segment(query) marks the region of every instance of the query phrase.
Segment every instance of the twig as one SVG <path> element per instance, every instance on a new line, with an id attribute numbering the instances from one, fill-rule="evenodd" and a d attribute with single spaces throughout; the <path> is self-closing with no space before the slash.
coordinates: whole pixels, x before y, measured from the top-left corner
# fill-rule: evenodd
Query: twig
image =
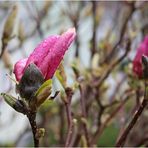
<path id="1" fill-rule="evenodd" d="M 135 2 L 133 2 L 130 4 L 131 10 L 124 22 L 121 30 L 120 36 L 118 41 L 113 48 L 109 54 L 108 53 L 104 61 L 103 62 L 103 63 L 107 62 L 105 63 L 109 63 L 111 58 L 115 57 L 113 56 L 115 52 L 117 49 L 117 48 L 121 43 L 123 39 L 124 35 L 126 31 L 127 24 L 128 22 L 131 18 L 136 9 L 135 6 Z"/>
<path id="2" fill-rule="evenodd" d="M 78 57 L 79 55 L 79 48 L 80 44 L 78 32 L 79 27 L 79 23 L 80 13 L 82 2 L 80 2 L 78 7 L 80 7 L 78 9 L 74 11 L 72 8 L 73 8 L 74 1 L 73 3 L 72 1 L 68 3 L 69 9 L 68 7 L 67 14 L 71 20 L 77 32 L 77 35 L 75 40 L 76 48 L 75 57 Z"/>
<path id="3" fill-rule="evenodd" d="M 99 78 L 98 82 L 96 79 L 93 85 L 96 86 L 98 86 L 98 88 L 102 85 L 104 81 L 109 75 L 116 66 L 126 57 L 130 50 L 130 41 L 128 41 L 126 47 L 127 45 L 125 53 L 118 59 L 112 63 L 102 76 L 103 77 Z"/>
<path id="4" fill-rule="evenodd" d="M 96 29 L 97 25 L 96 20 L 96 12 L 97 8 L 96 10 L 97 6 L 97 1 L 92 1 L 92 9 L 93 23 L 93 34 L 91 42 L 92 44 L 92 51 L 91 56 L 92 58 L 95 53 L 96 51 Z"/>
<path id="5" fill-rule="evenodd" d="M 101 124 L 101 118 L 105 108 L 103 104 L 102 106 L 102 103 L 100 99 L 100 95 L 98 94 L 100 94 L 99 89 L 98 91 L 96 87 L 95 95 L 95 99 L 99 107 L 98 118 L 98 128 L 100 128 Z"/>
<path id="6" fill-rule="evenodd" d="M 84 97 L 84 89 L 83 91 L 81 85 L 79 85 L 80 93 L 81 95 L 80 100 L 82 112 L 82 116 L 86 119 L 87 118 L 86 113 L 86 107 Z M 86 139 L 87 143 L 87 146 L 90 146 L 90 142 L 89 138 L 88 131 L 86 123 L 83 122 L 83 126 Z"/>
<path id="7" fill-rule="evenodd" d="M 35 15 L 31 13 L 31 8 L 27 5 L 25 5 L 28 10 L 30 13 L 31 20 L 32 18 L 36 23 L 36 30 L 34 31 L 37 31 L 39 35 L 39 36 L 42 40 L 43 36 L 43 33 L 41 27 L 42 19 L 41 21 L 38 15 L 36 17 Z M 35 7 L 31 7 L 35 9 L 37 8 Z M 36 9 L 36 11 L 37 11 L 37 10 Z M 44 17 L 45 17 L 45 16 L 44 15 Z"/>
<path id="8" fill-rule="evenodd" d="M 68 101 L 65 101 L 66 112 L 67 116 L 68 126 L 68 131 L 66 139 L 65 147 L 70 147 L 71 138 L 72 138 L 74 123 L 73 125 L 71 110 L 71 106 L 70 106 L 73 93 L 74 92 L 70 89 L 72 88 L 66 88 L 65 92 L 66 90 L 67 100 Z"/>
<path id="9" fill-rule="evenodd" d="M 128 95 L 127 93 L 127 96 L 121 103 L 111 114 L 105 121 L 101 126 L 102 127 L 98 128 L 93 137 L 91 141 L 91 145 L 95 144 L 96 142 L 99 138 L 103 132 L 108 123 L 113 119 L 118 112 L 123 106 L 130 98 L 131 93 L 130 95 L 131 91 Z"/>
<path id="10" fill-rule="evenodd" d="M 132 129 L 136 123 L 138 119 L 147 105 L 148 104 L 148 100 L 147 89 L 146 91 L 147 87 L 145 83 L 145 93 L 144 98 L 141 104 L 133 116 L 131 121 L 130 122 L 121 135 L 117 141 L 116 146 L 117 147 L 122 147 L 123 146 L 125 142 L 127 137 Z"/>
<path id="11" fill-rule="evenodd" d="M 127 75 L 124 75 L 119 82 L 117 82 L 116 86 L 110 98 L 108 99 L 112 102 L 113 102 L 116 96 L 117 92 L 119 92 L 119 91 L 121 88 L 123 83 L 126 81 Z"/>
<path id="12" fill-rule="evenodd" d="M 64 108 L 63 104 L 60 104 L 59 108 L 60 120 L 60 141 L 59 141 L 61 145 L 63 145 L 64 139 L 64 127 L 63 129 L 64 121 Z"/>

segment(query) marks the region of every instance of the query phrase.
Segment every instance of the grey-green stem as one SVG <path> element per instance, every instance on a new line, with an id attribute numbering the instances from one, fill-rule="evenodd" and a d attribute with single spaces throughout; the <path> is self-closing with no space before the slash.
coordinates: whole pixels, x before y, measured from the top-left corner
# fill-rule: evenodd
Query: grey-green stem
<path id="1" fill-rule="evenodd" d="M 29 121 L 31 126 L 33 135 L 34 143 L 34 147 L 39 147 L 39 138 L 37 136 L 37 131 L 38 127 L 37 129 L 36 118 L 36 112 L 28 112 L 27 115 Z"/>

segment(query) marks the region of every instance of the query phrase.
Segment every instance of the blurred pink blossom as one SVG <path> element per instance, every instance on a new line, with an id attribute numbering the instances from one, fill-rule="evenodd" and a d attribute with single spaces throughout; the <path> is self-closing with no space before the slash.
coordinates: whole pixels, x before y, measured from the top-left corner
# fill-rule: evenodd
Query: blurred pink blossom
<path id="1" fill-rule="evenodd" d="M 133 61 L 133 72 L 140 78 L 142 78 L 143 74 L 142 67 L 142 55 L 148 56 L 148 37 L 147 35 L 144 39 L 144 40 L 139 46 L 137 50 L 136 56 L 135 57 Z"/>
<path id="2" fill-rule="evenodd" d="M 23 75 L 25 70 L 30 63 L 33 63 L 39 68 L 43 75 L 45 79 L 46 80 L 47 80 L 53 77 L 53 76 L 61 61 L 62 60 L 65 53 L 71 44 L 74 40 L 76 35 L 75 28 L 71 28 L 69 29 L 61 35 L 54 35 L 50 36 L 46 39 L 41 42 L 34 50 L 28 58 L 19 60 L 15 65 L 14 68 L 14 73 L 17 80 L 19 82 Z"/>

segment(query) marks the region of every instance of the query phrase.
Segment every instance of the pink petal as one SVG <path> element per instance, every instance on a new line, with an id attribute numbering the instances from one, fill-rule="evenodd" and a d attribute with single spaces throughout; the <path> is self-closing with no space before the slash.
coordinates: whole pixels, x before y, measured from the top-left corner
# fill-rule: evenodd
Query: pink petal
<path id="1" fill-rule="evenodd" d="M 25 68 L 31 63 L 33 63 L 37 65 L 38 66 L 42 63 L 44 59 L 50 51 L 52 47 L 55 43 L 56 41 L 59 37 L 58 35 L 52 35 L 54 36 L 49 36 L 48 38 L 44 40 L 37 46 L 29 57 L 26 65 Z M 44 71 L 42 71 L 43 73 L 44 75 Z"/>
<path id="2" fill-rule="evenodd" d="M 27 58 L 23 59 L 22 59 L 17 62 L 14 67 L 14 73 L 17 81 L 18 81 L 22 78 L 24 71 L 23 73 L 27 60 L 29 59 Z"/>
<path id="3" fill-rule="evenodd" d="M 68 48 L 75 38 L 76 34 L 75 29 L 73 28 L 71 29 L 70 29 L 66 32 L 61 35 L 55 43 L 55 44 L 51 49 L 51 50 L 45 58 L 43 62 L 40 66 L 40 69 L 47 69 L 47 74 L 45 78 L 47 79 L 52 78 L 52 77 L 54 74 L 61 61 L 62 60 L 64 55 Z"/>

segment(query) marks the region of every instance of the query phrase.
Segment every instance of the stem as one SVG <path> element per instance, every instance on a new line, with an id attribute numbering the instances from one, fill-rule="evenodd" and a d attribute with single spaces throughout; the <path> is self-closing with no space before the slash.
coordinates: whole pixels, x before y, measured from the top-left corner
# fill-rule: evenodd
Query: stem
<path id="1" fill-rule="evenodd" d="M 125 142 L 127 137 L 132 129 L 136 123 L 138 119 L 147 105 L 148 104 L 148 100 L 147 96 L 148 97 L 147 92 L 146 88 L 147 90 L 147 86 L 145 83 L 145 93 L 144 98 L 141 104 L 138 109 L 133 116 L 132 119 L 129 124 L 123 132 L 118 140 L 117 139 L 116 147 L 122 147 L 123 146 Z"/>
<path id="2" fill-rule="evenodd" d="M 86 119 L 87 118 L 86 111 L 86 107 L 84 95 L 84 91 L 82 89 L 80 84 L 79 86 L 80 92 L 81 94 L 80 101 L 82 112 L 82 116 Z M 83 122 L 83 127 L 86 139 L 87 143 L 87 146 L 90 146 L 90 143 L 88 131 L 86 123 Z"/>
<path id="3" fill-rule="evenodd" d="M 36 119 L 35 121 L 36 117 L 36 112 L 28 112 L 27 116 L 31 126 L 33 135 L 34 143 L 34 147 L 39 147 L 39 138 L 35 135 L 37 134 L 37 130 Z"/>
<path id="4" fill-rule="evenodd" d="M 65 102 L 66 111 L 68 124 L 68 131 L 66 139 L 65 147 L 70 147 L 71 137 L 72 139 L 73 129 L 74 125 L 73 124 L 71 110 L 71 106 L 70 106 L 73 93 L 71 89 L 69 88 L 67 88 L 66 91 L 67 98 L 67 102 Z"/>
<path id="5" fill-rule="evenodd" d="M 69 104 L 66 104 L 66 110 L 68 121 L 68 131 L 66 140 L 65 147 L 70 147 L 70 144 L 72 136 L 73 130 L 73 125 L 72 121 L 71 110 Z"/>
<path id="6" fill-rule="evenodd" d="M 93 24 L 93 34 L 91 42 L 92 44 L 92 50 L 91 53 L 92 51 L 91 56 L 92 58 L 94 54 L 95 54 L 96 50 L 96 30 L 97 26 L 96 17 L 97 3 L 97 1 L 92 1 L 92 10 Z"/>
<path id="7" fill-rule="evenodd" d="M 60 128 L 60 141 L 59 141 L 61 145 L 62 146 L 63 146 L 64 138 L 64 127 L 63 129 L 64 121 L 64 107 L 62 103 L 59 107 L 60 121 L 60 125 L 59 130 Z"/>

